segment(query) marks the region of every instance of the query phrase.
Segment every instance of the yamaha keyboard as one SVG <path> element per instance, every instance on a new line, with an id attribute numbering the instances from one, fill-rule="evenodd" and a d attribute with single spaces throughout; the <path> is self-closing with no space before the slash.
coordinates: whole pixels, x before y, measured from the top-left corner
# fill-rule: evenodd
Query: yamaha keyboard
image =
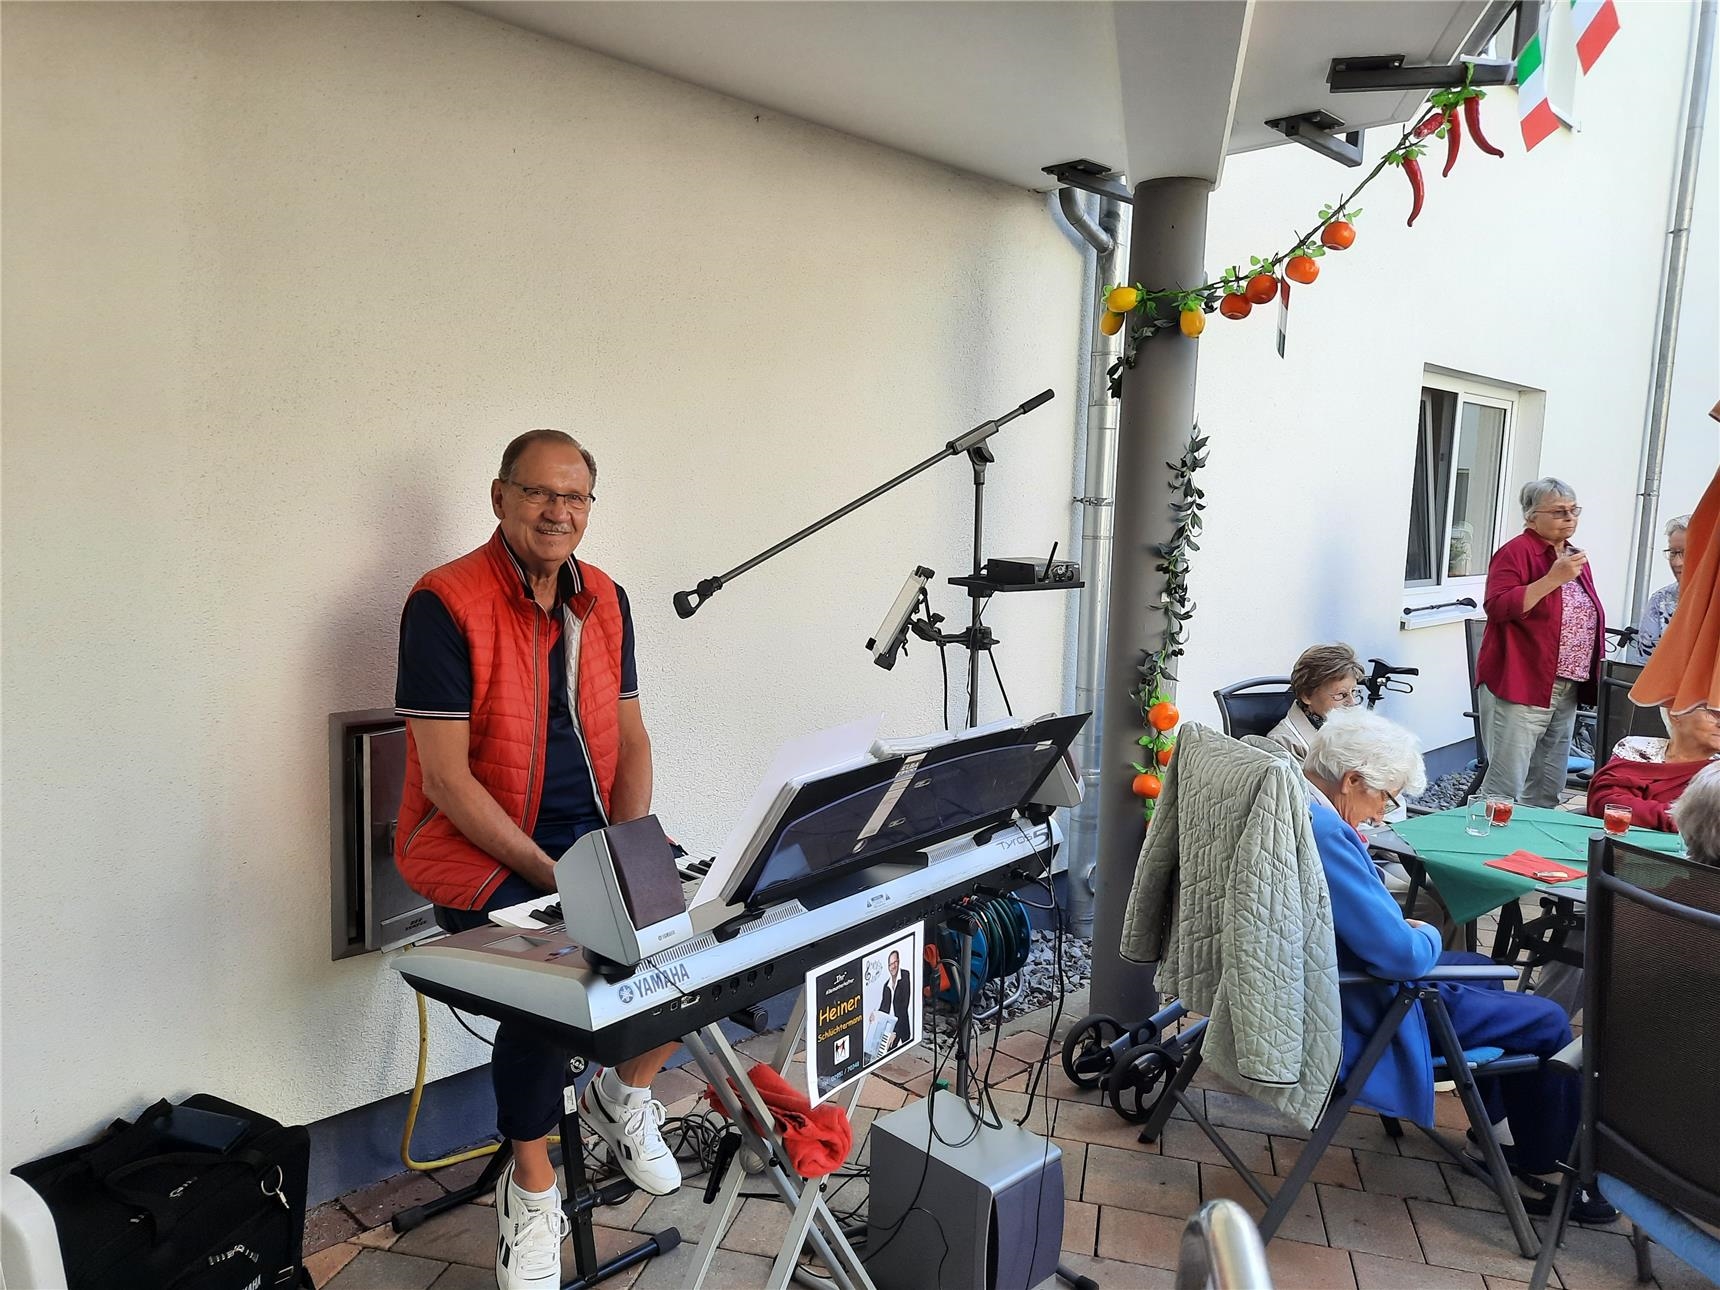
<path id="1" fill-rule="evenodd" d="M 935 915 L 966 896 L 1004 892 L 1041 879 L 1048 872 L 1061 835 L 1048 821 L 992 828 L 936 846 L 906 862 L 881 862 L 800 898 L 768 907 L 650 956 L 625 978 L 608 980 L 594 969 L 562 927 L 483 927 L 407 949 L 391 959 L 391 966 L 422 994 L 462 1009 L 552 1033 L 581 1055 L 604 1064 L 617 1064 L 802 984 L 805 972 L 889 932 Z"/>

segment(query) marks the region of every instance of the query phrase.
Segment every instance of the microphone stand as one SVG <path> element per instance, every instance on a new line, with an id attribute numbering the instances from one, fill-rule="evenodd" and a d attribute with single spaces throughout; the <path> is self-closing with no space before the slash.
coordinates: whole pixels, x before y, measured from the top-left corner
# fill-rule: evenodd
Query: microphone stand
<path id="1" fill-rule="evenodd" d="M 997 459 L 985 442 L 1004 425 L 1044 404 L 1055 395 L 1048 388 L 1000 417 L 983 422 L 944 445 L 943 449 L 724 573 L 699 580 L 694 589 L 673 594 L 675 614 L 688 620 L 720 589 L 753 568 L 950 457 L 966 453 L 972 465 L 975 495 L 973 525 L 972 578 L 979 579 L 982 570 L 983 498 L 986 467 Z M 977 725 L 979 658 L 997 643 L 995 635 L 981 621 L 983 602 L 989 593 L 976 586 L 966 587 L 973 605 L 970 624 L 962 633 L 940 637 L 939 643 L 959 643 L 969 650 L 968 726 Z"/>

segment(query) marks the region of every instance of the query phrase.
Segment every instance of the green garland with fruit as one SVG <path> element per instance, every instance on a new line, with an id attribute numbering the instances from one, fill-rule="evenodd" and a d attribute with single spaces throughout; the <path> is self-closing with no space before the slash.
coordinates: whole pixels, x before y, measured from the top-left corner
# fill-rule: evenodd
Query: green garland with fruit
<path id="1" fill-rule="evenodd" d="M 1165 578 L 1159 609 L 1163 617 L 1159 644 L 1155 651 L 1143 651 L 1137 667 L 1141 679 L 1134 693 L 1146 731 L 1138 739 L 1142 760 L 1134 763 L 1133 791 L 1142 799 L 1144 818 L 1150 822 L 1162 787 L 1162 772 L 1172 758 L 1175 741 L 1173 731 L 1181 717 L 1164 688 L 1177 680 L 1173 672 L 1174 660 L 1183 655 L 1187 637 L 1187 626 L 1196 606 L 1189 596 L 1189 555 L 1200 549 L 1196 537 L 1203 527 L 1204 493 L 1194 482 L 1195 473 L 1206 463 L 1207 437 L 1202 435 L 1197 422 L 1177 463 L 1168 463 L 1173 473 L 1168 485 L 1175 497 L 1170 506 L 1176 521 L 1170 540 L 1153 548 L 1158 561 L 1154 568 Z"/>
<path id="2" fill-rule="evenodd" d="M 1429 137 L 1445 141 L 1448 155 L 1441 175 L 1449 175 L 1458 158 L 1465 129 L 1477 149 L 1497 158 L 1505 156 L 1482 132 L 1478 106 L 1486 92 L 1466 82 L 1463 86 L 1430 94 L 1424 111 L 1352 191 L 1320 210 L 1317 224 L 1276 255 L 1250 257 L 1247 271 L 1236 264 L 1215 280 L 1190 287 L 1146 288 L 1141 283 L 1115 285 L 1108 290 L 1098 329 L 1109 337 L 1127 329 L 1123 354 L 1108 369 L 1110 394 L 1120 398 L 1123 371 L 1136 365 L 1140 347 L 1163 332 L 1174 332 L 1189 340 L 1198 339 L 1206 327 L 1206 315 L 1215 311 L 1228 321 L 1247 319 L 1256 305 L 1268 304 L 1289 284 L 1311 285 L 1318 277 L 1324 255 L 1350 249 L 1358 238 L 1353 220 L 1363 212 L 1354 203 L 1362 191 L 1389 167 L 1401 170 L 1410 184 L 1412 204 L 1407 223 L 1412 226 L 1422 210 L 1426 191 L 1420 165 Z"/>

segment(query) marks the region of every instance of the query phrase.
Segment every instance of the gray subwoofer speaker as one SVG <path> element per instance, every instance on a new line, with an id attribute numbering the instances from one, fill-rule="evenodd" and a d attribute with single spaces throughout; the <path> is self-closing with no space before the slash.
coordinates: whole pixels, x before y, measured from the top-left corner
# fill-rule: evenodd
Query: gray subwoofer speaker
<path id="1" fill-rule="evenodd" d="M 999 1129 L 977 1123 L 965 1104 L 952 1093 L 940 1092 L 875 1120 L 870 1130 L 870 1199 L 865 1264 L 879 1290 L 1028 1290 L 1055 1274 L 1061 1243 L 1064 1197 L 1060 1147 L 1007 1121 Z"/>

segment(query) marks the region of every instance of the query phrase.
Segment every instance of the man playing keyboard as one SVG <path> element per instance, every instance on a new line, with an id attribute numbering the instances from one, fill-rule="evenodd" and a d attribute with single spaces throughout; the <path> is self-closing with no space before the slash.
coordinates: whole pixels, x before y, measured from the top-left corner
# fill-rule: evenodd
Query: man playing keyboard
<path id="1" fill-rule="evenodd" d="M 651 747 L 638 700 L 633 630 L 626 593 L 600 570 L 573 558 L 589 519 L 597 468 L 592 455 L 566 433 L 545 429 L 522 434 L 507 446 L 489 496 L 500 526 L 484 546 L 423 575 L 410 595 L 401 619 L 396 708 L 408 727 L 408 763 L 398 826 L 397 866 L 409 885 L 436 905 L 439 925 L 454 932 L 484 925 L 488 913 L 555 890 L 554 862 L 583 833 L 648 814 L 652 789 Z M 496 1264 L 499 1290 L 553 1290 L 560 1282 L 559 1244 L 566 1228 L 546 1139 L 558 1120 L 568 1054 L 516 1024 L 497 1028 L 491 1064 L 499 1133 L 512 1143 L 513 1159 L 500 1178 L 495 1199 L 501 1234 Z M 671 1044 L 599 1073 L 580 1098 L 580 1115 L 604 1139 L 624 1172 L 640 1189 L 661 1196 L 680 1186 L 679 1166 L 659 1133 L 664 1111 L 648 1087 L 676 1046 Z"/>

